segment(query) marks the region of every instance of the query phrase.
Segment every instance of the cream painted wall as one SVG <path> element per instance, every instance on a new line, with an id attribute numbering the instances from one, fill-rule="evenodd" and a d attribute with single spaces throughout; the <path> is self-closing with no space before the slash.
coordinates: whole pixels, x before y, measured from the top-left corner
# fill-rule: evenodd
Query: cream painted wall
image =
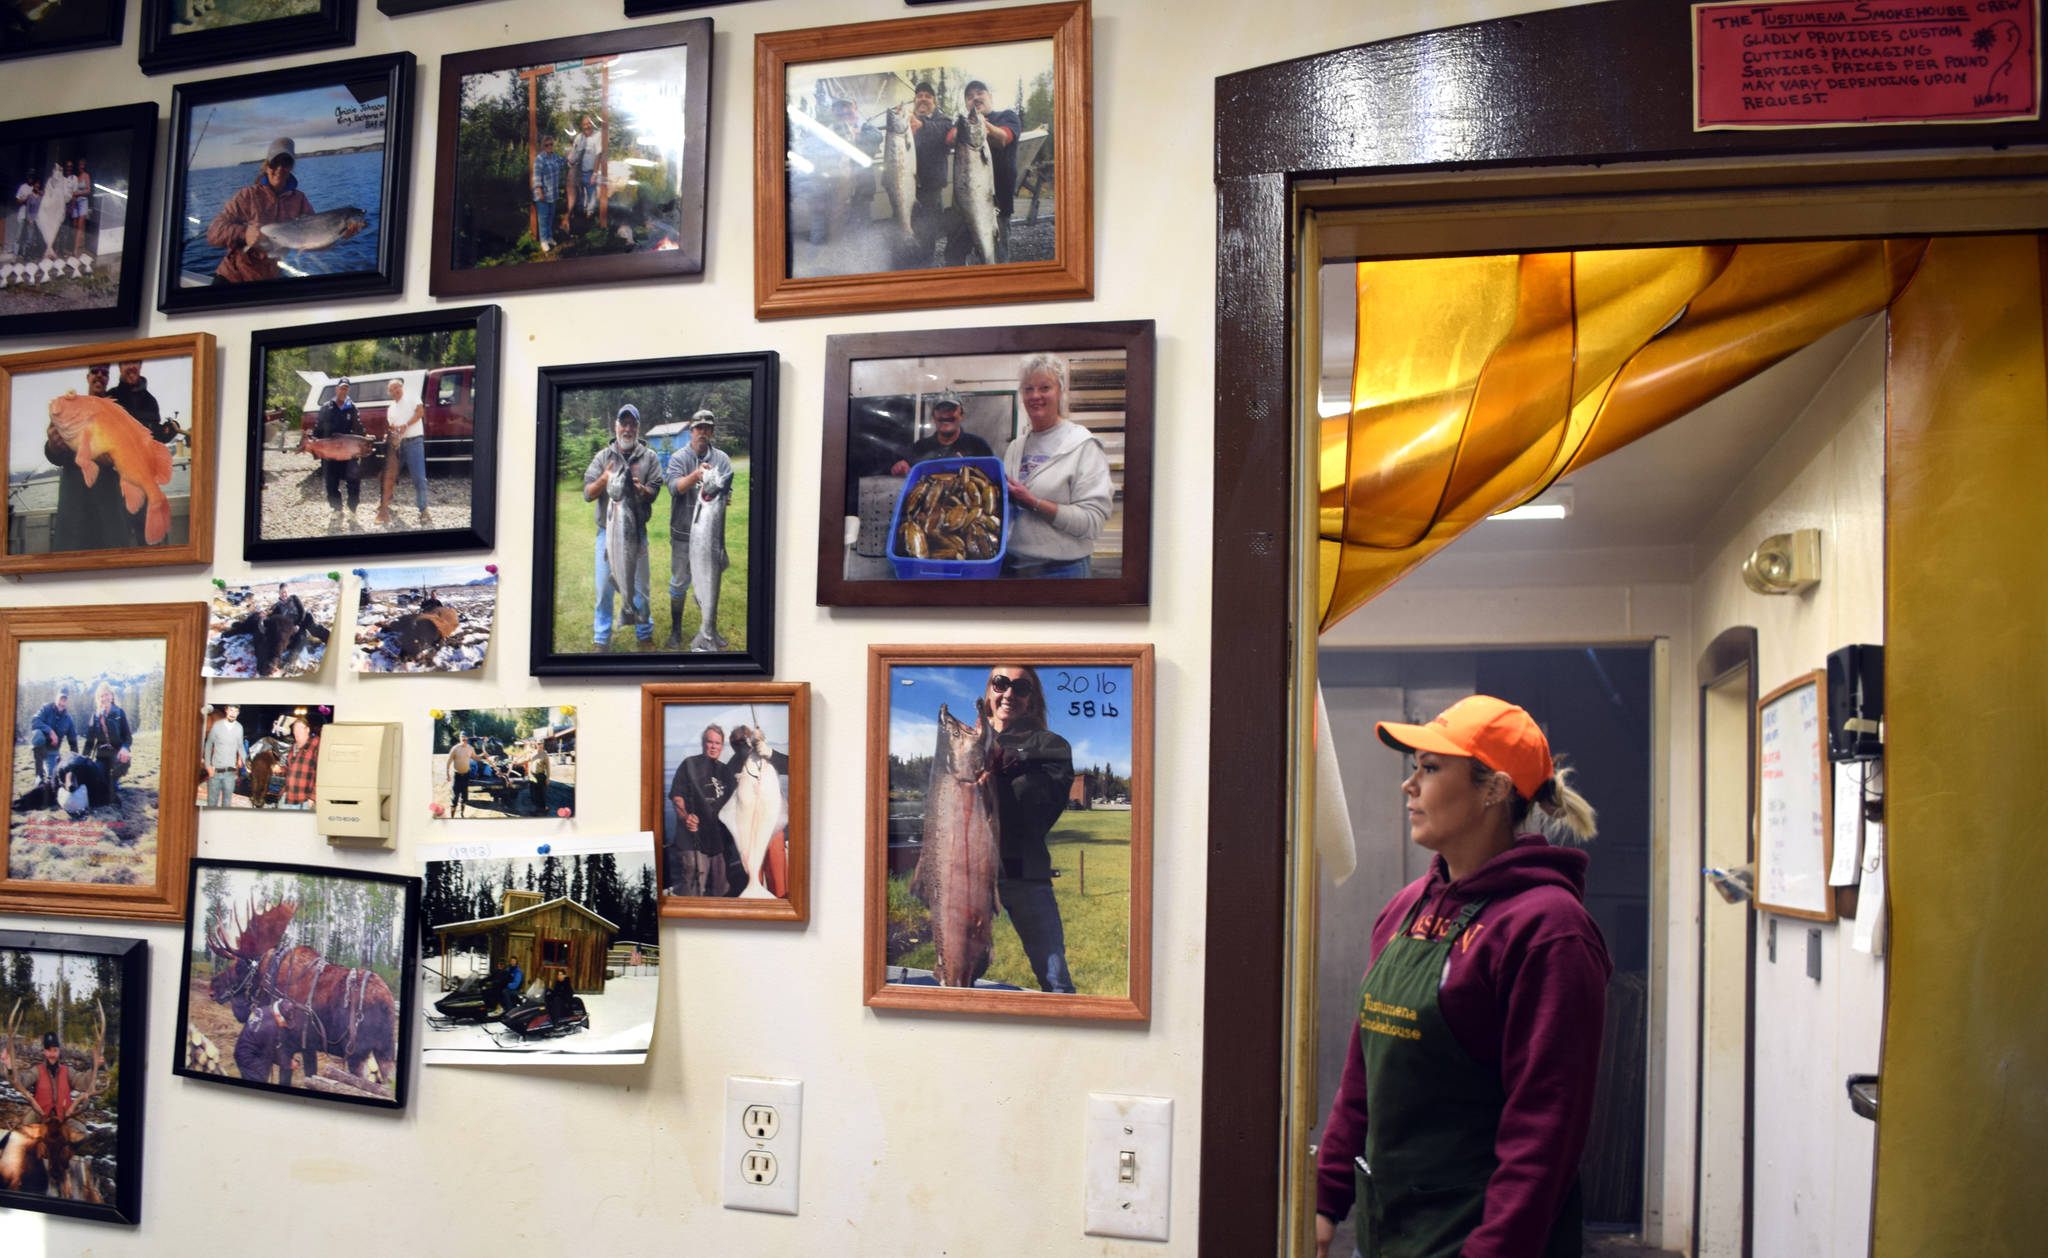
<path id="1" fill-rule="evenodd" d="M 1087 302 L 756 323 L 752 317 L 752 34 L 821 24 L 973 11 L 970 5 L 916 11 L 889 0 L 762 0 L 717 8 L 706 273 L 700 280 L 498 298 L 507 318 L 499 545 L 503 597 L 492 659 L 480 677 L 227 684 L 210 692 L 249 700 L 331 696 L 347 718 L 402 720 L 409 748 L 397 854 L 336 854 L 298 823 L 208 814 L 201 823 L 201 853 L 407 872 L 439 840 L 522 832 L 518 825 L 429 826 L 422 816 L 429 707 L 574 702 L 584 727 L 586 776 L 574 833 L 599 834 L 637 827 L 637 781 L 628 767 L 606 784 L 596 767 L 637 763 L 637 688 L 617 682 L 539 681 L 526 676 L 534 370 L 544 364 L 769 349 L 782 354 L 778 676 L 814 683 L 814 918 L 806 928 L 667 925 L 661 1021 L 648 1065 L 574 1074 L 439 1068 L 419 1074 L 411 1106 L 396 1116 L 240 1092 L 171 1077 L 178 930 L 0 915 L 0 925 L 140 936 L 154 944 L 144 1225 L 131 1230 L 0 1210 L 0 1251 L 12 1255 L 172 1255 L 260 1248 L 309 1256 L 408 1251 L 551 1253 L 572 1242 L 616 1252 L 1028 1255 L 1194 1253 L 1200 1117 L 1214 292 L 1213 79 L 1221 73 L 1438 26 L 1558 6 L 1541 0 L 1292 0 L 1256 7 L 1225 0 L 1096 0 L 1095 60 L 1097 299 Z M 1154 1011 L 1150 1027 L 1060 1025 L 870 1014 L 859 1002 L 865 645 L 933 641 L 1153 641 L 1158 647 Z M 827 612 L 813 605 L 823 338 L 834 332 L 1126 318 L 1158 320 L 1158 421 L 1155 574 L 1149 610 L 1002 615 Z M 626 26 L 615 1 L 500 0 L 389 20 L 362 0 L 356 53 L 411 48 L 421 59 L 405 297 L 144 321 L 137 336 L 206 330 L 219 337 L 222 420 L 216 562 L 210 571 L 32 579 L 0 588 L 5 605 L 201 600 L 211 575 L 238 581 L 260 572 L 238 558 L 249 336 L 253 329 L 426 309 L 433 117 L 442 53 Z M 1079 1165 L 1085 1097 L 1096 1089 L 1175 1098 L 1172 1240 L 1165 1246 L 1082 1237 Z M 721 1211 L 717 1202 L 723 1079 L 732 1073 L 788 1074 L 806 1081 L 801 1215 L 791 1218 Z M 333 59 L 319 53 L 148 79 L 137 72 L 133 17 L 125 47 L 8 63 L 3 113 L 22 116 L 153 98 L 167 113 L 173 82 Z M 1655 624 L 1684 633 L 1683 588 L 1659 594 Z M 61 343 L 21 337 L 8 352 Z"/>

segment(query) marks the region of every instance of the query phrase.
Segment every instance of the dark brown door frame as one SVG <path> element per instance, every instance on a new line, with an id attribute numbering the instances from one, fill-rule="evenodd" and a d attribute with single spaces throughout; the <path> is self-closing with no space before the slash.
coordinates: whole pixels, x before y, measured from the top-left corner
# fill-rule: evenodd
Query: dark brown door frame
<path id="1" fill-rule="evenodd" d="M 1344 177 L 1420 173 L 1439 178 L 1451 194 L 1461 173 L 1561 166 L 1925 150 L 1929 153 L 2048 143 L 2048 124 L 1882 127 L 1774 132 L 1692 132 L 1688 6 L 1676 0 L 1616 0 L 1422 33 L 1241 72 L 1216 81 L 1217 256 L 1211 711 L 1210 759 L 1199 1240 L 1202 1258 L 1233 1258 L 1275 1252 L 1283 1233 L 1281 1190 L 1286 1114 L 1283 1073 L 1287 950 L 1287 807 L 1291 792 L 1289 686 L 1295 645 L 1290 605 L 1295 549 L 1295 401 L 1291 392 L 1294 195 L 1299 182 Z M 1448 81 L 1463 85 L 1454 102 L 1442 90 Z"/>

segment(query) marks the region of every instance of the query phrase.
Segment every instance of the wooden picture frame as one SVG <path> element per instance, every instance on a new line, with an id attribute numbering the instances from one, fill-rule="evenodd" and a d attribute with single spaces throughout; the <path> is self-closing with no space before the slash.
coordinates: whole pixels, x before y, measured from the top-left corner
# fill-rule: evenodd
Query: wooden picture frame
<path id="1" fill-rule="evenodd" d="M 317 12 L 242 23 L 225 27 L 177 31 L 175 18 L 186 0 L 141 0 L 139 64 L 144 73 L 152 75 L 207 66 L 352 45 L 355 41 L 357 0 L 321 0 Z"/>
<path id="2" fill-rule="evenodd" d="M 1093 296 L 1091 8 L 1087 0 L 763 33 L 755 40 L 755 303 L 760 318 L 1084 298 Z M 873 93 L 844 105 L 863 130 L 846 138 L 811 116 L 812 97 L 829 101 L 844 83 L 826 84 L 831 63 L 859 60 L 868 72 L 878 56 L 902 55 L 904 70 L 919 70 L 926 52 L 967 53 L 956 66 L 962 86 L 974 80 L 973 48 L 1050 40 L 1049 69 L 1040 73 L 1051 98 L 1044 139 L 1004 160 L 990 148 L 995 169 L 1025 183 L 1043 149 L 1050 146 L 1053 224 L 1049 245 L 1020 226 L 1021 210 L 1004 221 L 1000 188 L 989 212 L 997 256 L 1049 255 L 968 267 L 966 245 L 979 231 L 962 224 L 955 242 L 952 211 L 941 208 L 951 189 L 932 187 L 928 211 L 896 210 L 909 229 L 876 217 L 880 194 L 864 197 L 867 171 L 887 169 L 864 149 L 880 146 L 883 133 L 874 123 L 912 87 L 897 70 Z M 792 179 L 804 193 L 805 242 L 799 248 L 793 228 Z M 1030 104 L 1019 100 L 1017 150 L 1036 137 Z M 949 82 L 938 88 L 942 113 L 961 109 Z M 944 257 L 960 261 L 932 262 L 940 231 L 947 233 Z M 792 97 L 792 71 L 811 84 Z M 992 115 L 1010 107 L 1008 97 L 990 107 Z M 851 190 L 838 183 L 842 165 Z M 1038 190 L 1047 174 L 1038 166 Z"/>
<path id="3" fill-rule="evenodd" d="M 122 42 L 127 0 L 96 0 L 95 4 L 69 4 L 45 7 L 41 16 L 32 22 L 18 6 L 10 6 L 6 18 L 0 18 L 0 61 L 26 58 L 97 47 L 118 45 Z M 57 19 L 48 33 L 37 30 L 51 16 Z M 72 19 L 71 24 L 56 30 L 67 19 Z"/>
<path id="4" fill-rule="evenodd" d="M 1156 345 L 1153 321 L 1131 321 L 831 335 L 828 339 L 818 529 L 817 602 L 822 606 L 1130 606 L 1147 604 L 1149 592 Z M 1032 422 L 1018 398 L 1018 371 L 1026 356 L 1050 353 L 1068 373 L 1067 417 L 1093 437 L 1107 467 L 1110 495 L 1086 579 L 1030 577 L 1033 562 L 1010 548 L 1021 507 L 1004 484 L 995 484 L 1007 529 L 996 540 L 1001 564 L 988 560 L 917 562 L 902 550 L 902 524 L 918 479 L 917 454 L 932 458 L 934 410 L 956 404 L 965 407 L 957 444 L 999 457 L 1031 431 Z M 1070 495 L 1036 480 L 1047 501 Z M 999 469 L 983 459 L 992 484 Z"/>
<path id="5" fill-rule="evenodd" d="M 1756 905 L 1764 911 L 1821 922 L 1836 921 L 1835 901 L 1828 878 L 1832 859 L 1833 789 L 1826 747 L 1826 670 L 1818 669 L 1799 676 L 1762 696 L 1756 704 L 1756 793 L 1757 855 Z"/>
<path id="6" fill-rule="evenodd" d="M 157 310 L 168 313 L 392 295 L 402 292 L 411 182 L 412 117 L 417 64 L 411 52 L 401 52 L 176 85 L 173 93 L 168 191 L 159 261 Z M 261 246 L 211 244 L 209 231 L 254 185 L 280 139 L 294 143 L 293 189 L 315 213 L 260 228 Z M 375 135 L 375 143 L 344 143 Z M 360 194 L 373 181 L 374 196 Z M 282 126 L 298 134 L 276 135 Z"/>
<path id="7" fill-rule="evenodd" d="M 252 562 L 490 550 L 495 540 L 503 314 L 497 306 L 477 306 L 260 330 L 251 337 L 242 556 Z M 326 503 L 310 495 L 326 490 L 324 460 L 292 448 L 294 432 L 310 437 L 319 415 L 345 377 L 373 450 L 355 460 L 361 505 L 336 527 Z M 408 456 L 391 461 L 392 381 L 403 385 L 402 402 L 420 410 L 421 456 L 432 510 L 424 523 L 417 518 L 418 482 L 410 482 Z M 442 485 L 444 503 L 433 503 L 435 471 L 456 471 L 468 464 L 468 507 Z M 337 363 L 342 353 L 362 362 L 361 342 L 375 342 L 367 368 Z M 285 522 L 278 510 L 295 490 L 294 520 Z M 308 371 L 321 356 L 335 370 Z M 374 480 L 365 468 L 374 458 L 378 471 Z M 431 362 L 436 355 L 458 361 Z"/>
<path id="8" fill-rule="evenodd" d="M 174 1075 L 270 1093 L 398 1111 L 406 1104 L 413 1069 L 421 889 L 420 878 L 324 866 L 200 858 L 191 862 L 190 913 L 185 919 L 176 1026 L 196 1030 L 202 1039 L 174 1063 Z M 309 934 L 290 895 L 310 881 L 368 885 L 374 918 L 352 934 L 336 897 L 322 895 L 316 903 L 327 915 L 330 954 L 321 954 L 301 941 Z M 217 952 L 213 929 L 224 929 L 229 947 L 247 946 L 247 956 Z M 248 1015 L 271 1004 L 283 1010 L 284 1026 Z M 306 1085 L 292 1085 L 309 1057 L 317 1069 Z M 344 981 L 314 982 L 341 969 Z M 385 970 L 399 979 L 394 993 Z"/>
<path id="9" fill-rule="evenodd" d="M 539 368 L 530 672 L 536 676 L 674 675 L 764 677 L 773 675 L 778 355 L 762 352 Z M 673 598 L 672 569 L 691 558 L 671 541 L 675 513 L 686 508 L 669 487 L 652 499 L 647 520 L 648 638 L 614 609 L 613 593 L 604 592 L 605 646 L 598 646 L 598 505 L 578 492 L 603 450 L 624 401 L 641 411 L 639 433 L 666 473 L 691 439 L 688 432 L 701 407 L 713 411 L 713 443 L 729 466 L 720 593 L 714 602 L 713 635 L 700 639 L 704 621 L 693 578 L 683 599 Z M 737 529 L 730 517 L 745 506 L 746 523 Z M 690 631 L 670 639 L 661 630 L 679 625 Z M 574 594 L 566 599 L 561 589 L 566 579 Z"/>
<path id="10" fill-rule="evenodd" d="M 153 101 L 0 122 L 0 158 L 23 173 L 55 168 L 59 161 L 86 160 L 93 188 L 86 196 L 88 244 L 78 249 L 79 229 L 55 210 L 27 224 L 7 223 L 6 287 L 0 289 L 0 336 L 37 335 L 135 327 L 140 318 L 148 220 L 155 166 L 157 108 Z M 31 229 L 48 249 L 30 273 L 31 262 L 17 253 Z M 118 235 L 109 235 L 108 219 L 118 212 Z M 52 295 L 71 306 L 50 309 Z M 41 230 L 46 223 L 57 236 L 54 240 Z M 114 277 L 113 292 L 106 292 L 108 277 Z M 10 182 L 9 198 L 21 185 Z M 47 195 L 48 176 L 40 177 Z"/>
<path id="11" fill-rule="evenodd" d="M 67 1168 L 55 1174 L 48 1158 L 29 1152 L 52 1183 L 52 1194 L 0 1189 L 0 1208 L 25 1210 L 101 1222 L 134 1225 L 141 1221 L 149 1003 L 149 944 L 141 939 L 0 929 L 0 972 L 10 976 L 0 983 L 0 1001 L 11 1007 L 10 1017 L 41 1012 L 40 990 L 22 991 L 12 986 L 13 954 L 33 954 L 31 975 L 48 972 L 76 1007 L 89 994 L 102 1015 L 110 1002 L 113 1006 L 112 1029 L 94 1019 L 99 1036 L 94 1052 L 79 1053 L 74 1045 L 66 1070 L 83 1061 L 83 1068 L 91 1070 L 95 1053 L 112 1069 L 113 1132 L 110 1138 L 101 1130 L 106 1124 L 62 1123 L 69 1138 L 61 1143 Z M 73 1113 L 88 1109 L 110 1080 L 93 1079 L 94 1089 L 80 1089 Z M 23 1061 L 17 1057 L 10 1085 L 19 1090 Z M 33 1037 L 32 1020 L 21 1028 Z M 112 1161 L 111 1183 L 103 1168 Z M 110 1046 L 105 1039 L 109 1029 L 115 1032 Z M 30 1109 L 31 1120 L 43 1121 Z M 34 1041 L 24 1038 L 18 1049 Z"/>
<path id="12" fill-rule="evenodd" d="M 440 298 L 695 275 L 703 271 L 713 22 L 702 18 L 452 54 L 442 57 L 436 151 L 430 293 Z M 567 160 L 584 138 L 572 142 L 554 188 L 558 200 L 541 204 L 533 195 L 540 141 L 556 137 L 536 112 L 544 76 L 599 67 L 601 98 L 609 102 L 612 63 L 639 58 L 648 78 L 661 73 L 682 108 L 681 152 L 637 139 L 634 118 L 671 134 L 661 113 L 635 113 L 630 94 L 622 119 L 620 157 L 614 157 L 613 114 L 602 108 L 588 131 L 606 172 L 590 186 L 605 189 L 595 215 L 580 213 L 582 231 L 573 233 L 582 180 Z M 465 104 L 483 126 L 487 111 L 510 108 L 475 94 L 464 102 L 465 80 L 507 75 L 526 81 L 528 143 L 524 168 L 507 171 L 492 157 L 502 145 L 464 155 L 461 146 Z M 566 119 L 576 113 L 559 107 L 553 112 Z"/>
<path id="13" fill-rule="evenodd" d="M 8 791 L 0 799 L 6 825 L 6 860 L 0 867 L 0 912 L 112 918 L 143 921 L 182 920 L 198 819 L 194 798 L 180 783 L 196 780 L 201 721 L 178 717 L 199 711 L 201 661 L 207 625 L 207 604 L 196 603 L 0 608 L 0 730 L 13 753 Z M 134 668 L 138 652 L 94 657 L 92 647 L 123 642 L 163 642 L 161 705 L 156 714 L 154 868 L 140 867 L 141 846 L 151 835 L 103 835 L 83 844 L 84 834 L 70 832 L 85 824 L 135 826 L 123 802 L 117 815 L 98 802 L 80 815 L 59 807 L 21 806 L 38 782 L 29 735 L 18 729 L 24 646 L 55 652 L 77 646 L 84 663 L 74 670 L 71 660 L 53 661 L 46 670 L 61 681 L 107 679 L 114 662 Z M 64 860 L 80 859 L 88 869 L 107 869 L 107 882 L 15 876 L 16 869 L 41 867 L 26 845 L 41 812 L 52 825 L 59 812 L 68 814 Z M 130 756 L 139 780 L 147 771 L 147 713 L 138 713 L 133 732 L 145 749 Z M 133 801 L 140 786 L 120 787 L 120 798 Z M 61 760 L 70 741 L 59 735 L 55 749 Z M 46 686 L 52 677 L 30 677 L 30 686 Z M 77 714 L 90 718 L 90 703 L 80 703 Z M 80 756 L 88 737 L 79 733 Z M 73 785 L 90 786 L 89 776 Z"/>
<path id="14" fill-rule="evenodd" d="M 948 645 L 870 646 L 868 658 L 867 840 L 863 996 L 869 1007 L 1133 1022 L 1150 1019 L 1154 675 L 1151 645 Z M 986 681 L 996 669 L 1039 679 L 1039 699 L 1069 706 L 1046 713 L 1033 736 L 1028 701 L 1006 720 L 1010 766 L 991 770 L 994 788 L 1012 790 L 1014 802 L 997 814 L 1004 839 L 993 862 L 975 844 L 976 825 L 958 820 L 955 873 L 934 872 L 941 901 L 963 903 L 957 958 L 933 934 L 928 910 L 917 908 L 920 861 L 940 848 L 926 826 L 935 802 L 943 817 L 972 818 L 980 790 L 965 770 L 986 768 L 986 735 L 962 719 L 959 737 L 979 747 L 944 773 L 922 767 L 925 737 L 939 744 L 939 704 L 954 718 L 976 716 L 975 702 L 996 693 Z M 976 901 L 985 891 L 997 894 L 1003 911 L 985 943 L 976 943 L 976 920 L 985 921 L 997 900 Z M 1074 767 L 1070 734 L 1102 760 Z M 1109 890 L 1089 894 L 1087 852 L 1096 848 L 1097 877 Z M 947 968 L 978 976 L 973 984 L 938 985 Z M 1015 926 L 1019 910 L 1031 917 L 1035 949 Z M 944 781 L 967 797 L 934 795 Z M 1125 843 L 1129 856 L 1119 862 L 1114 849 Z M 1129 903 L 1127 913 L 1115 912 L 1119 895 Z M 1088 903 L 1108 897 L 1109 912 Z M 1043 808 L 1060 809 L 1047 823 Z"/>
<path id="15" fill-rule="evenodd" d="M 43 432 L 60 387 L 89 392 L 88 368 L 109 366 L 110 397 L 133 422 L 130 444 L 114 452 L 115 466 L 101 466 L 90 488 L 73 462 L 35 469 L 38 458 L 48 461 L 48 443 L 20 464 L 9 454 L 10 491 L 3 508 L 6 542 L 0 548 L 0 575 L 203 564 L 212 560 L 216 453 L 216 345 L 211 333 L 193 333 L 0 356 L 0 449 L 9 449 L 18 424 Z M 147 543 L 150 506 L 145 494 L 159 484 L 167 502 L 169 525 L 162 543 Z M 169 481 L 154 482 L 162 467 L 146 467 L 156 437 L 176 430 L 184 439 L 170 441 Z M 142 507 L 128 518 L 141 535 L 118 536 L 129 484 L 145 495 Z M 112 430 L 103 418 L 90 430 L 98 437 L 119 439 L 129 426 L 114 416 Z M 145 372 L 130 389 L 118 364 L 139 361 Z M 153 391 L 148 370 L 154 362 L 161 366 Z M 135 472 L 142 480 L 124 480 L 123 471 Z M 38 473 L 16 483 L 14 477 L 30 471 Z"/>
<path id="16" fill-rule="evenodd" d="M 647 684 L 641 687 L 642 764 L 642 828 L 654 833 L 662 917 L 797 922 L 809 921 L 811 850 L 811 782 L 810 685 L 805 682 Z M 719 724 L 725 766 L 738 767 L 748 754 L 733 738 L 744 714 L 747 728 L 766 735 L 751 744 L 765 746 L 786 805 L 787 824 L 780 850 L 771 835 L 764 855 L 750 862 L 748 846 L 735 838 L 730 845 L 748 882 L 726 881 L 726 894 L 688 894 L 669 890 L 685 884 L 688 841 L 679 829 L 676 787 L 685 760 L 702 754 L 707 726 Z M 760 899 L 742 895 L 756 870 L 764 872 L 771 894 L 779 880 L 781 893 Z M 779 723 L 772 709 L 783 708 Z"/>

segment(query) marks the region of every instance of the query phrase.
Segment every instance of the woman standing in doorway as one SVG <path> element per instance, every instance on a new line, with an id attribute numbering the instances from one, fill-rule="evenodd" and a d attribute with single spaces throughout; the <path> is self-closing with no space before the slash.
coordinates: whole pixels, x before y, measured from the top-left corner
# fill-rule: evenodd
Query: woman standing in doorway
<path id="1" fill-rule="evenodd" d="M 1424 725 L 1379 723 L 1381 741 L 1416 758 L 1403 787 L 1412 841 L 1436 854 L 1428 874 L 1400 891 L 1377 918 L 1350 1047 L 1318 1155 L 1317 1256 L 1326 1255 L 1335 1225 L 1359 1201 L 1359 1251 L 1369 1258 L 1567 1258 L 1582 1252 L 1579 1164 L 1590 1124 L 1611 961 L 1582 899 L 1588 856 L 1521 830 L 1535 808 L 1541 825 L 1585 840 L 1594 834 L 1594 810 L 1566 783 L 1570 772 L 1554 765 L 1546 737 L 1526 711 L 1496 698 L 1472 695 Z"/>

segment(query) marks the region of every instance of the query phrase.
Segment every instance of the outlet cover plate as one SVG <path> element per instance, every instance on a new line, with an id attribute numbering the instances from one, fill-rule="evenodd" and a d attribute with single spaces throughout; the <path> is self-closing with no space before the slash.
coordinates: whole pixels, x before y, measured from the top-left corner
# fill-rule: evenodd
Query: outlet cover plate
<path id="1" fill-rule="evenodd" d="M 1160 1241 L 1169 1239 L 1172 1125 L 1173 1100 L 1167 1098 L 1090 1093 L 1084 1154 L 1084 1229 L 1087 1234 Z M 1126 1164 L 1132 1170 L 1128 1181 L 1119 1177 Z"/>
<path id="2" fill-rule="evenodd" d="M 799 1159 L 801 1128 L 802 1084 L 799 1080 L 731 1075 L 727 1078 L 722 1173 L 722 1202 L 725 1208 L 794 1215 L 798 1213 Z M 775 1176 L 767 1184 L 752 1183 L 743 1170 L 749 1153 L 767 1153 L 774 1158 Z M 748 1111 L 754 1106 L 769 1106 L 774 1110 L 773 1134 L 766 1139 L 751 1136 L 747 1122 Z"/>

